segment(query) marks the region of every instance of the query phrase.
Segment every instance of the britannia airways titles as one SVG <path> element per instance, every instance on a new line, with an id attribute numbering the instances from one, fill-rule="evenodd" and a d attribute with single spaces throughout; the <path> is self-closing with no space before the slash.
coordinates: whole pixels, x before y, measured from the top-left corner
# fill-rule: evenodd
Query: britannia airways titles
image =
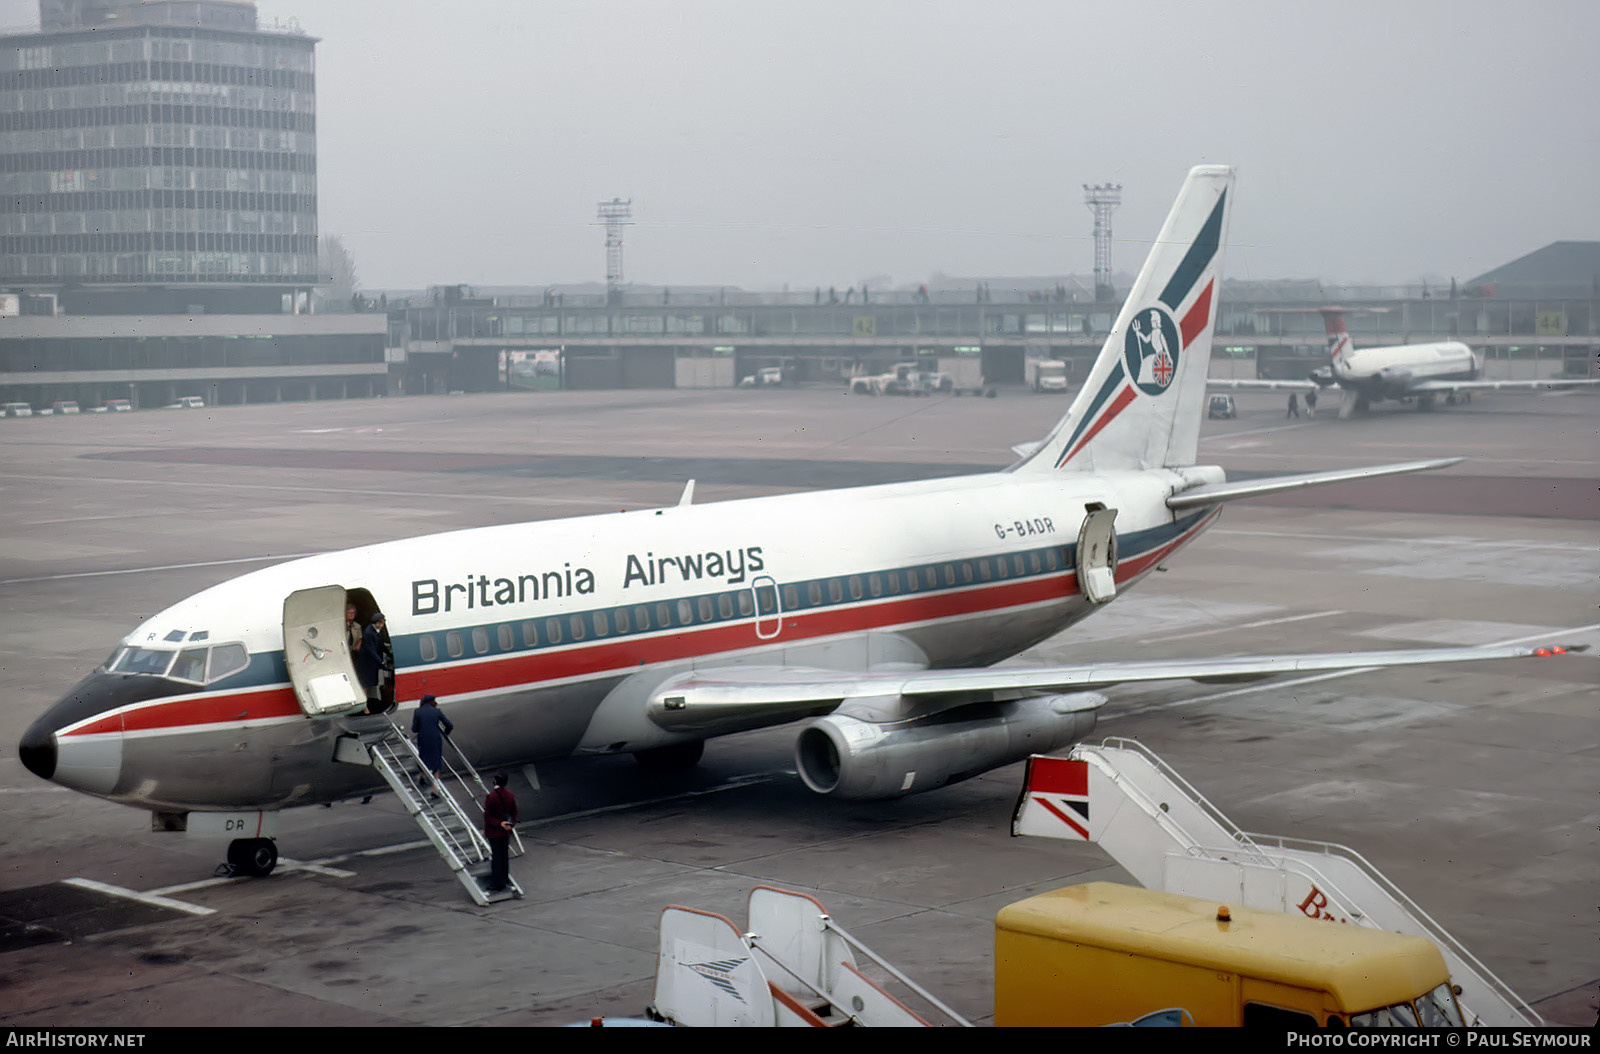
<path id="1" fill-rule="evenodd" d="M 562 567 L 498 577 L 486 574 L 468 575 L 460 581 L 443 582 L 436 578 L 413 580 L 411 614 L 417 616 L 529 603 L 597 592 L 597 579 L 594 570 L 567 562 Z M 740 549 L 716 550 L 669 556 L 627 554 L 624 562 L 622 588 L 717 580 L 738 586 L 751 574 L 765 569 L 762 546 L 748 546 Z"/>

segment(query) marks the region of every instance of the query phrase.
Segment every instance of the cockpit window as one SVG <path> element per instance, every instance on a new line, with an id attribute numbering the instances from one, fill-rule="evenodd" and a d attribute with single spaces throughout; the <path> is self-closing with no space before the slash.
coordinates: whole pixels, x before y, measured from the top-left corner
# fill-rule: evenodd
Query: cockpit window
<path id="1" fill-rule="evenodd" d="M 175 653 L 169 650 L 142 648 L 136 648 L 126 650 L 112 668 L 112 672 L 131 674 L 144 674 L 161 675 L 165 674 L 172 661 Z"/>
<path id="2" fill-rule="evenodd" d="M 168 675 L 172 678 L 197 682 L 204 682 L 207 649 L 202 647 L 182 650 Z"/>
<path id="3" fill-rule="evenodd" d="M 207 679 L 208 683 L 218 680 L 246 667 L 249 661 L 247 651 L 242 644 L 226 644 L 212 648 Z"/>
<path id="4" fill-rule="evenodd" d="M 212 683 L 248 666 L 249 656 L 243 645 L 235 643 L 210 647 L 187 648 L 176 652 L 162 649 L 142 648 L 121 648 L 107 663 L 106 670 L 122 674 L 164 675 L 173 679 L 196 683 Z"/>

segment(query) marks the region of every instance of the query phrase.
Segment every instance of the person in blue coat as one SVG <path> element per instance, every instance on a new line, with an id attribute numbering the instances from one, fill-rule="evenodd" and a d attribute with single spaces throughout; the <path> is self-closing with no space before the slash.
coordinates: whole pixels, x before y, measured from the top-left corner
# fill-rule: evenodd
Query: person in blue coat
<path id="1" fill-rule="evenodd" d="M 443 735 L 453 733 L 453 725 L 438 707 L 435 696 L 429 694 L 422 698 L 413 718 L 412 731 L 417 740 L 418 751 L 425 766 L 438 781 L 442 768 Z"/>

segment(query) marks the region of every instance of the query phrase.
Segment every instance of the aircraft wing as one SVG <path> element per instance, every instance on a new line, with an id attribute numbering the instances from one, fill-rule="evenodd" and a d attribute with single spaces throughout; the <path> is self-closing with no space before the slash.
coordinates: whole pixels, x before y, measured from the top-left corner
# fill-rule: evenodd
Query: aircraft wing
<path id="1" fill-rule="evenodd" d="M 791 667 L 727 667 L 695 670 L 666 680 L 649 697 L 646 710 L 654 723 L 674 732 L 715 734 L 810 716 L 822 716 L 848 701 L 881 702 L 885 721 L 928 715 L 959 706 L 1065 692 L 1083 693 L 1081 709 L 1096 708 L 1105 701 L 1093 691 L 1118 684 L 1184 679 L 1207 683 L 1238 683 L 1285 675 L 1348 669 L 1515 658 L 1584 650 L 1584 646 L 1505 645 L 1360 652 L 1344 652 L 1222 658 L 1100 662 L 1061 666 L 931 670 L 849 671 Z"/>
<path id="2" fill-rule="evenodd" d="M 1437 393 L 1444 394 L 1459 392 L 1552 390 L 1600 386 L 1600 379 L 1572 378 L 1547 378 L 1545 379 L 1449 381 L 1420 381 L 1407 389 L 1407 394 L 1426 393 Z"/>
<path id="3" fill-rule="evenodd" d="M 1207 389 L 1226 391 L 1324 391 L 1324 387 L 1309 379 L 1299 380 L 1223 379 L 1207 378 Z"/>

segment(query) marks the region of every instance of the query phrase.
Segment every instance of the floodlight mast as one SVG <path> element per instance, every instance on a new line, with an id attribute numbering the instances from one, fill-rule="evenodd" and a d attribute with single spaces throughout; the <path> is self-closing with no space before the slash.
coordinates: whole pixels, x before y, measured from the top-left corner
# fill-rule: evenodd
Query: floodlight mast
<path id="1" fill-rule="evenodd" d="M 1121 203 L 1121 184 L 1108 184 L 1099 185 L 1083 185 L 1085 193 L 1085 203 L 1094 214 L 1094 280 L 1096 301 L 1114 301 L 1116 296 L 1111 277 L 1111 242 L 1112 234 L 1111 215 Z"/>

